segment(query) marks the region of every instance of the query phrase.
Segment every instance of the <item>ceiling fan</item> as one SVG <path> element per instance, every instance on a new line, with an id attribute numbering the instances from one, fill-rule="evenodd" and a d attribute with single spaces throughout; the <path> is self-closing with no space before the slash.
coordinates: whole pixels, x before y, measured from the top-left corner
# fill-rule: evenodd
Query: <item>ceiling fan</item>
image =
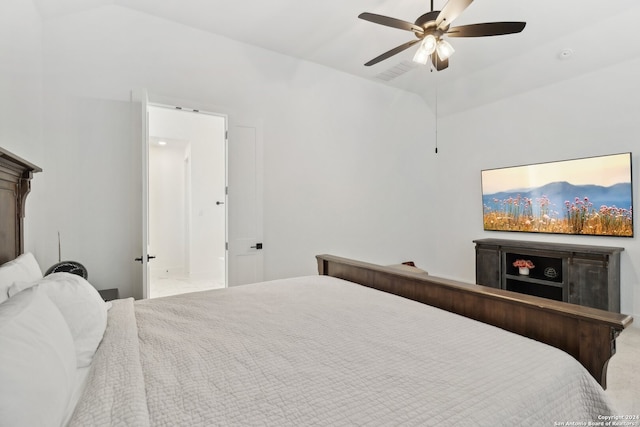
<path id="1" fill-rule="evenodd" d="M 454 52 L 453 47 L 444 39 L 445 35 L 451 37 L 479 37 L 511 34 L 520 32 L 525 28 L 526 22 L 500 22 L 482 23 L 453 27 L 449 26 L 474 0 L 449 0 L 441 11 L 434 11 L 434 2 L 431 0 L 431 11 L 419 16 L 414 23 L 367 12 L 359 14 L 358 18 L 378 24 L 413 32 L 417 38 L 401 45 L 384 53 L 364 64 L 367 67 L 378 63 L 409 48 L 415 44 L 421 43 L 413 59 L 417 63 L 426 64 L 430 58 L 435 69 L 439 71 L 448 67 L 448 59 Z"/>

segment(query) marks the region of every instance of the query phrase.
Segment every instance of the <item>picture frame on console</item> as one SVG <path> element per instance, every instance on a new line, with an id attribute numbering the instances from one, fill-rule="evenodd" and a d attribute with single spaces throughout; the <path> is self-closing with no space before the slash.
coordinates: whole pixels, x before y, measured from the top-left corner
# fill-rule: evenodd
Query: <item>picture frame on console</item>
<path id="1" fill-rule="evenodd" d="M 632 152 L 616 154 L 482 170 L 481 175 L 484 230 L 579 235 L 628 237 L 634 237 L 633 211 Z"/>

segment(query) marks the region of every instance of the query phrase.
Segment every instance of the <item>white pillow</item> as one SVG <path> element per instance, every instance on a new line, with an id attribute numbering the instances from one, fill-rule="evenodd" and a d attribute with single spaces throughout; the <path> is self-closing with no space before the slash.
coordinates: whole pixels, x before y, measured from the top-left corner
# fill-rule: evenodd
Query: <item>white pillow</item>
<path id="1" fill-rule="evenodd" d="M 32 282 L 43 277 L 42 271 L 34 257 L 31 253 L 26 253 L 19 256 L 15 259 L 0 266 L 0 303 L 8 299 L 7 290 L 14 282 Z"/>
<path id="2" fill-rule="evenodd" d="M 81 276 L 64 272 L 51 274 L 34 282 L 28 283 L 21 282 L 13 284 L 9 289 L 9 296 L 12 297 L 24 289 L 33 286 L 37 286 L 47 295 L 60 311 L 67 323 L 75 344 L 77 363 L 78 368 L 89 366 L 96 350 L 103 337 L 107 321 L 107 306 L 95 288 Z"/>
<path id="3" fill-rule="evenodd" d="M 0 424 L 4 426 L 44 426 L 61 425 L 75 383 L 76 365 L 74 344 L 68 327 L 60 312 L 45 294 L 36 289 L 28 289 L 0 305 Z"/>

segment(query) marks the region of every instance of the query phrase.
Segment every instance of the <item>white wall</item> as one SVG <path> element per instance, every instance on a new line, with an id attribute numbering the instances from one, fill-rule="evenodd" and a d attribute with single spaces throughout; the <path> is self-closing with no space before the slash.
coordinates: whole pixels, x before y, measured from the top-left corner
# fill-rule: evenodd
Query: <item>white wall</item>
<path id="1" fill-rule="evenodd" d="M 36 8 L 30 1 L 14 0 L 3 0 L 0 5 L 0 146 L 21 157 L 41 167 L 45 167 L 41 134 L 42 128 L 42 24 Z M 25 226 L 25 249 L 38 255 L 35 245 L 37 234 L 37 225 L 42 222 L 43 208 L 40 199 L 45 190 L 41 173 L 34 175 L 32 194 L 27 198 Z"/>
<path id="2" fill-rule="evenodd" d="M 58 93 L 54 90 L 46 90 L 44 130 L 46 141 L 44 147 L 46 162 L 41 178 L 46 184 L 46 193 L 42 198 L 46 215 L 36 243 L 39 262 L 44 266 L 50 266 L 58 260 L 57 232 L 60 232 L 62 243 L 62 258 L 79 261 L 88 269 L 89 281 L 99 289 L 118 287 L 123 297 L 131 295 L 131 282 L 140 281 L 141 269 L 134 259 L 141 256 L 141 199 L 133 194 L 140 191 L 141 146 L 131 144 L 131 117 L 129 101 L 124 101 L 68 96 L 64 93 Z"/>
<path id="3" fill-rule="evenodd" d="M 638 142 L 640 138 L 640 104 L 638 96 L 640 92 L 640 60 L 632 60 L 622 64 L 568 80 L 476 109 L 442 118 L 439 125 L 440 153 L 436 162 L 438 179 L 443 190 L 437 193 L 437 202 L 445 214 L 439 216 L 441 225 L 437 230 L 439 247 L 432 271 L 437 274 L 466 281 L 474 281 L 475 275 L 473 239 L 490 237 L 594 245 L 625 247 L 621 260 L 621 312 L 640 316 L 640 244 L 637 238 L 621 238 L 553 235 L 547 234 L 483 232 L 480 171 L 484 169 L 632 151 L 633 155 L 634 200 L 637 208 L 640 183 L 638 172 L 640 161 Z M 640 222 L 634 214 L 636 236 L 640 235 Z"/>
<path id="4" fill-rule="evenodd" d="M 119 285 L 122 296 L 141 296 L 138 268 L 133 261 L 139 247 L 139 149 L 131 144 L 128 99 L 131 88 L 146 87 L 150 93 L 184 100 L 201 109 L 229 114 L 230 120 L 241 115 L 260 118 L 264 124 L 265 178 L 265 261 L 267 278 L 316 273 L 315 254 L 329 252 L 379 262 L 430 259 L 429 197 L 433 193 L 432 114 L 418 97 L 354 77 L 115 6 L 108 6 L 45 22 L 44 31 L 44 52 L 47 152 L 52 165 L 46 177 L 56 189 L 74 186 L 80 191 L 73 197 L 64 192 L 59 201 L 51 197 L 50 224 L 41 246 L 47 262 L 56 261 L 54 231 L 62 227 L 68 253 L 88 266 L 91 281 L 100 289 Z"/>
<path id="5" fill-rule="evenodd" d="M 328 253 L 361 259 L 376 263 L 396 263 L 409 260 L 425 265 L 436 249 L 431 245 L 434 228 L 431 222 L 432 198 L 437 184 L 434 179 L 433 116 L 422 101 L 402 92 L 379 90 L 376 86 L 338 75 L 324 75 L 322 69 L 305 66 L 303 74 L 289 85 L 285 101 L 290 110 L 275 109 L 268 117 L 265 134 L 269 140 L 265 144 L 265 220 L 266 276 L 270 278 L 315 273 L 315 254 Z M 269 126 L 278 117 L 286 119 L 284 126 Z"/>

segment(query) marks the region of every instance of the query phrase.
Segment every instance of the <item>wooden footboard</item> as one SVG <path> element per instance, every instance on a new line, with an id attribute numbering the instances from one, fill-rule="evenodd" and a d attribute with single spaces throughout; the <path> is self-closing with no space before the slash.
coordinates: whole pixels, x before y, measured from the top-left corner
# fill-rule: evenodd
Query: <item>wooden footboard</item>
<path id="1" fill-rule="evenodd" d="M 317 255 L 319 274 L 343 279 L 430 305 L 486 323 L 556 347 L 571 355 L 581 363 L 606 390 L 606 374 L 608 361 L 616 352 L 615 341 L 620 332 L 633 322 L 631 316 L 566 303 L 478 285 L 396 270 L 391 268 L 329 255 Z"/>

